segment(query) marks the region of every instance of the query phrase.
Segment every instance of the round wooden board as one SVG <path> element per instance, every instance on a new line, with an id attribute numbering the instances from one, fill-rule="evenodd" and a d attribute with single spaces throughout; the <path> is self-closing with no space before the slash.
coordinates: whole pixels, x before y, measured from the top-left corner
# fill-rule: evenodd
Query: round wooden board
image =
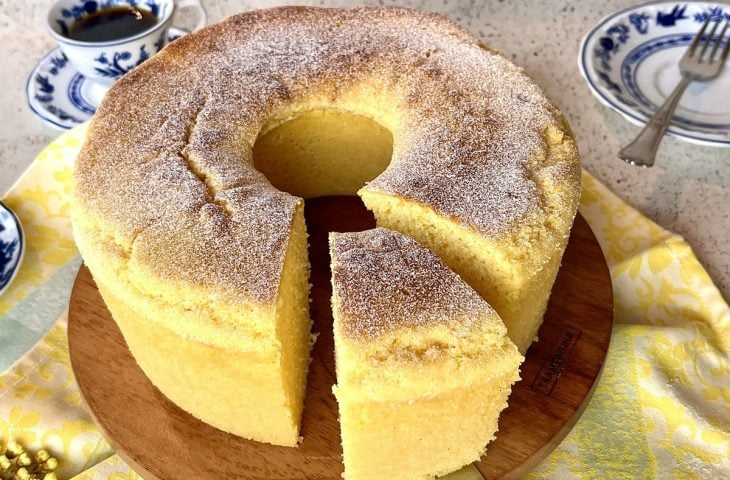
<path id="1" fill-rule="evenodd" d="M 311 312 L 319 337 L 313 349 L 301 432 L 304 440 L 298 448 L 278 447 L 246 440 L 211 427 L 178 408 L 152 385 L 136 364 L 85 266 L 80 269 L 70 300 L 68 334 L 71 359 L 78 385 L 92 415 L 117 453 L 147 480 L 208 479 L 341 479 L 342 470 L 337 405 L 330 387 L 335 383 L 327 231 L 356 231 L 374 227 L 374 220 L 356 197 L 328 197 L 306 201 L 305 210 L 309 232 L 313 282 Z M 539 336 L 540 340 L 529 348 L 522 370 L 522 380 L 514 386 L 507 409 L 501 414 L 498 436 L 476 467 L 487 478 L 516 478 L 534 467 L 560 442 L 580 416 L 600 372 L 608 348 L 612 326 L 612 291 L 610 278 L 601 250 L 585 220 L 577 217 Z"/>

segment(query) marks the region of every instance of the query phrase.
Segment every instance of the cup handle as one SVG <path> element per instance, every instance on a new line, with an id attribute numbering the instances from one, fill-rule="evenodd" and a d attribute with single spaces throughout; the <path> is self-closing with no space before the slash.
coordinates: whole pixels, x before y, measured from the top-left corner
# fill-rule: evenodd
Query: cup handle
<path id="1" fill-rule="evenodd" d="M 194 8 L 197 12 L 198 20 L 192 30 L 193 31 L 198 30 L 203 27 L 207 24 L 207 14 L 200 0 L 174 0 L 176 10 L 188 7 Z"/>

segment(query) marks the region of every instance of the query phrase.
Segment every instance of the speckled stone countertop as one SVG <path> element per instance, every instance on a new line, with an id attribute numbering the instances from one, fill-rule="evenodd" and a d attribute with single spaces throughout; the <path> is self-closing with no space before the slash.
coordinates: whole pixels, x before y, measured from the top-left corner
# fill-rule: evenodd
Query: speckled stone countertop
<path id="1" fill-rule="evenodd" d="M 585 168 L 630 204 L 664 227 L 685 236 L 727 299 L 730 295 L 730 150 L 691 145 L 672 138 L 665 138 L 660 148 L 656 166 L 651 169 L 639 169 L 628 165 L 616 158 L 616 152 L 638 133 L 638 129 L 601 104 L 592 96 L 580 75 L 577 66 L 578 43 L 586 31 L 608 13 L 638 3 L 630 0 L 608 0 L 601 2 L 548 1 L 453 1 L 441 0 L 358 2 L 344 0 L 315 2 L 204 0 L 211 23 L 233 13 L 253 8 L 297 3 L 331 6 L 348 6 L 364 4 L 392 4 L 441 12 L 464 25 L 489 45 L 501 51 L 526 70 L 566 114 L 576 135 Z M 50 131 L 35 118 L 26 105 L 25 84 L 29 74 L 40 57 L 55 46 L 45 29 L 45 17 L 52 0 L 0 1 L 0 62 L 6 75 L 0 93 L 0 192 L 6 191 L 42 148 L 59 133 Z"/>

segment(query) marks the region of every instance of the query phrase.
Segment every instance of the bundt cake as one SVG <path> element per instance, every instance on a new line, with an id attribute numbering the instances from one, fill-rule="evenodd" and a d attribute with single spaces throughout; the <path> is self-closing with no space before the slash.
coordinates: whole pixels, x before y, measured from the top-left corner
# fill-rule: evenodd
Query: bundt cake
<path id="1" fill-rule="evenodd" d="M 308 311 L 307 239 L 302 197 L 359 193 L 381 225 L 407 234 L 431 249 L 496 309 L 521 353 L 535 338 L 576 210 L 580 189 L 580 168 L 574 142 L 564 118 L 522 71 L 444 16 L 401 8 L 336 9 L 287 7 L 242 13 L 179 39 L 114 84 L 98 109 L 74 169 L 73 222 L 76 242 L 137 362 L 160 391 L 189 413 L 219 428 L 247 438 L 282 445 L 297 445 L 312 335 Z M 325 148 L 331 141 L 350 136 L 358 153 Z"/>

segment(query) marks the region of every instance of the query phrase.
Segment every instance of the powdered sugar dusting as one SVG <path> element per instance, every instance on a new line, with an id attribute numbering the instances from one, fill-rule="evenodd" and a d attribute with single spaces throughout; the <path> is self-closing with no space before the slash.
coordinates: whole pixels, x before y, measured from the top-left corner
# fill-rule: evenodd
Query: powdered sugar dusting
<path id="1" fill-rule="evenodd" d="M 446 267 L 440 259 L 424 246 L 401 234 L 387 229 L 378 228 L 362 232 L 332 234 L 330 239 L 333 262 L 333 287 L 339 303 L 338 315 L 344 335 L 356 339 L 372 338 L 404 328 L 459 322 L 462 331 L 468 331 L 471 322 L 479 321 L 477 314 L 493 314 L 491 307 L 455 273 Z"/>
<path id="2" fill-rule="evenodd" d="M 397 110 L 399 116 L 394 138 L 394 158 L 389 168 L 366 187 L 426 203 L 442 214 L 458 219 L 487 235 L 495 235 L 541 208 L 539 192 L 530 178 L 532 155 L 544 147 L 541 132 L 547 125 L 559 123 L 559 114 L 519 69 L 501 57 L 480 48 L 476 39 L 441 15 L 396 8 L 327 9 L 290 7 L 244 13 L 179 39 L 114 85 L 98 110 L 75 170 L 77 204 L 99 222 L 102 229 L 131 251 L 159 251 L 164 244 L 172 249 L 167 255 L 144 257 L 150 269 L 203 286 L 226 288 L 261 301 L 272 301 L 276 295 L 290 226 L 298 198 L 276 191 L 253 165 L 251 147 L 272 113 L 315 97 L 321 106 L 337 107 L 340 99 L 363 81 L 377 85 L 383 96 L 373 95 L 373 104 Z M 232 201 L 236 191 L 267 192 L 267 202 Z M 190 234 L 169 242 L 165 235 L 183 230 L 215 238 L 207 243 Z M 229 218 L 207 221 L 203 211 L 214 211 Z"/>
<path id="3" fill-rule="evenodd" d="M 368 185 L 368 189 L 407 197 L 431 206 L 438 212 L 469 225 L 487 236 L 497 235 L 527 216 L 543 212 L 537 185 L 530 180 L 536 153 L 546 150 L 541 132 L 549 125 L 558 123 L 558 114 L 536 86 L 515 66 L 500 56 L 488 53 L 477 47 L 454 42 L 447 42 L 429 57 L 429 63 L 422 67 L 426 77 L 413 76 L 412 108 L 423 113 L 410 120 L 409 128 L 413 133 L 399 160 Z"/>

